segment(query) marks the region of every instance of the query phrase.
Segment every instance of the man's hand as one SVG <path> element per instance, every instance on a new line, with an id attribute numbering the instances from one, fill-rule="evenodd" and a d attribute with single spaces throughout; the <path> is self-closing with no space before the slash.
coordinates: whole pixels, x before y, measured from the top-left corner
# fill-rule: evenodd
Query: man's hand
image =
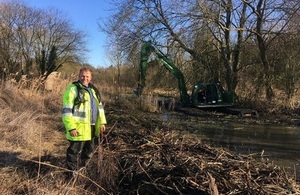
<path id="1" fill-rule="evenodd" d="M 100 128 L 100 133 L 101 137 L 104 137 L 102 138 L 106 137 L 105 131 L 106 129 L 106 127 L 103 123 Z"/>
<path id="2" fill-rule="evenodd" d="M 103 132 L 107 129 L 106 128 L 105 124 L 102 124 L 100 128 L 101 128 L 100 131 Z"/>
<path id="3" fill-rule="evenodd" d="M 73 137 L 77 137 L 79 134 L 77 130 L 76 129 L 72 129 L 74 130 L 69 131 L 71 136 Z"/>

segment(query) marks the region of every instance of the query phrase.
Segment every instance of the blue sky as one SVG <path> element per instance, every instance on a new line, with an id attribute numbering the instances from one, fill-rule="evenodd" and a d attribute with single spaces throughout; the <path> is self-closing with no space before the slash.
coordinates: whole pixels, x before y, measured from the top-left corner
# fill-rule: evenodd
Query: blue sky
<path id="1" fill-rule="evenodd" d="M 106 0 L 24 0 L 25 3 L 32 7 L 37 8 L 45 9 L 50 8 L 55 8 L 61 11 L 65 15 L 69 18 L 71 23 L 74 24 L 74 28 L 84 31 L 88 37 L 87 47 L 90 52 L 86 56 L 86 62 L 90 64 L 95 67 L 106 67 L 110 65 L 107 57 L 105 51 L 104 45 L 106 44 L 105 40 L 106 38 L 104 33 L 100 32 L 98 27 L 99 19 L 105 17 L 108 13 L 108 7 L 109 5 Z"/>

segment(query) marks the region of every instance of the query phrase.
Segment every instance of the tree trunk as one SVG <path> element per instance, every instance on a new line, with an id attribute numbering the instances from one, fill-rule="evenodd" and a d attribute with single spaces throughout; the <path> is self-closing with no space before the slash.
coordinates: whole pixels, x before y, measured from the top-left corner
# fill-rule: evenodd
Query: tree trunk
<path id="1" fill-rule="evenodd" d="M 267 100 L 271 101 L 273 99 L 274 95 L 274 94 L 271 83 L 272 79 L 272 76 L 270 70 L 270 64 L 267 58 L 266 51 L 267 51 L 267 47 L 264 39 L 263 38 L 262 29 L 264 12 L 265 4 L 265 0 L 259 0 L 258 4 L 257 5 L 257 23 L 256 28 L 257 32 L 256 34 L 258 45 L 258 47 L 260 52 L 260 56 L 263 68 L 262 68 L 264 76 L 263 79 L 264 84 L 266 93 L 266 96 Z"/>

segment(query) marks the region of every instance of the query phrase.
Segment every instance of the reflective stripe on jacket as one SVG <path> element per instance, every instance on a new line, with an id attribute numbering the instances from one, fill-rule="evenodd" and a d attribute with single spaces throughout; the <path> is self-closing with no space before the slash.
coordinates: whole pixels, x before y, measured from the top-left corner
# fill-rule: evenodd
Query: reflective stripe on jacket
<path id="1" fill-rule="evenodd" d="M 62 120 L 66 130 L 66 139 L 73 141 L 82 141 L 91 140 L 92 137 L 91 132 L 91 102 L 88 90 L 84 90 L 84 96 L 85 102 L 78 105 L 74 105 L 75 99 L 77 96 L 77 86 L 74 84 L 69 84 L 66 89 L 63 96 L 63 101 Z M 106 119 L 104 111 L 102 104 L 96 97 L 95 91 L 92 88 L 92 92 L 95 99 L 98 111 L 97 120 L 96 119 L 95 130 L 96 128 L 95 136 L 99 136 L 100 132 L 101 124 L 106 124 Z M 73 138 L 70 134 L 70 130 L 75 129 L 79 132 L 79 136 Z"/>

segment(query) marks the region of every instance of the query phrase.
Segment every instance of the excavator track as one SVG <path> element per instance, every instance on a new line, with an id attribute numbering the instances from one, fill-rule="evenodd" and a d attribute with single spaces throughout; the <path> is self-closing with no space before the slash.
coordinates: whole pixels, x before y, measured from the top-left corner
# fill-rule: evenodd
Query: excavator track
<path id="1" fill-rule="evenodd" d="M 210 113 L 211 112 L 223 114 L 237 115 L 237 116 L 245 118 L 246 117 L 259 117 L 259 115 L 257 111 L 252 109 L 243 109 L 231 107 L 175 107 L 175 111 L 183 112 L 184 113 L 189 115 L 198 116 L 209 115 Z"/>
<path id="2" fill-rule="evenodd" d="M 226 107 L 228 108 L 224 108 L 223 111 L 226 113 L 234 115 L 238 115 L 240 117 L 259 117 L 259 115 L 257 111 L 252 109 L 244 109 L 234 108 Z"/>

